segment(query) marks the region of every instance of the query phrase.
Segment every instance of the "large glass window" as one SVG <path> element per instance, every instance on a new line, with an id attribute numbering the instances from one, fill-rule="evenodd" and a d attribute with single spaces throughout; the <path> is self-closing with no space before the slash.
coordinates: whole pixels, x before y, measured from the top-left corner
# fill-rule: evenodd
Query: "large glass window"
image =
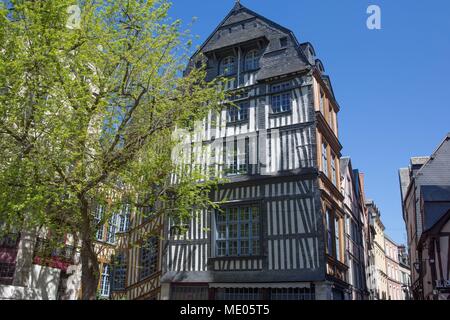
<path id="1" fill-rule="evenodd" d="M 287 83 L 282 83 L 271 86 L 271 92 L 272 94 L 271 99 L 271 103 L 272 113 L 276 113 L 287 112 L 291 110 L 292 99 L 290 90 L 286 92 L 291 86 L 289 82 L 285 82 Z"/>
<path id="2" fill-rule="evenodd" d="M 158 239 L 155 237 L 150 237 L 147 242 L 143 244 L 141 248 L 140 261 L 140 280 L 147 278 L 157 271 L 158 251 Z"/>
<path id="3" fill-rule="evenodd" d="M 103 265 L 100 282 L 100 296 L 103 297 L 109 297 L 110 293 L 110 278 L 111 268 L 109 264 L 103 264 Z"/>
<path id="4" fill-rule="evenodd" d="M 217 211 L 216 216 L 216 256 L 220 257 L 231 256 L 254 256 L 260 254 L 260 223 L 259 210 L 257 206 L 248 206 L 244 207 L 239 207 L 227 208 L 222 211 Z"/>
<path id="5" fill-rule="evenodd" d="M 247 121 L 249 116 L 249 102 L 243 102 L 241 103 L 240 103 L 236 106 L 229 107 L 227 111 L 227 122 L 230 123 L 241 121 Z"/>
<path id="6" fill-rule="evenodd" d="M 246 71 L 251 70 L 258 69 L 259 67 L 260 54 L 258 50 L 251 50 L 246 54 L 245 61 L 245 69 Z"/>
<path id="7" fill-rule="evenodd" d="M 224 76 L 235 74 L 236 60 L 234 56 L 228 56 L 221 61 L 220 68 L 220 74 Z"/>

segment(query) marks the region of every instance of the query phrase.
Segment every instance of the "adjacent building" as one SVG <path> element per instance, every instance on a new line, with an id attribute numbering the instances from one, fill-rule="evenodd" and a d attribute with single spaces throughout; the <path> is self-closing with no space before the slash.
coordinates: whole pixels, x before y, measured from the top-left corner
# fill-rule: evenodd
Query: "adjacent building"
<path id="1" fill-rule="evenodd" d="M 30 232 L 23 231 L 10 234 L 0 238 L 0 300 L 73 300 L 78 298 L 78 292 L 80 284 L 80 276 L 79 255 L 74 251 L 73 239 L 67 237 L 61 241 L 61 245 L 56 248 L 47 241 L 46 233 L 42 231 Z"/>
<path id="2" fill-rule="evenodd" d="M 398 248 L 399 256 L 399 260 L 400 280 L 402 289 L 402 293 L 401 300 L 410 300 L 412 299 L 411 288 L 411 272 L 409 258 L 407 249 L 404 245 L 400 245 Z"/>
<path id="3" fill-rule="evenodd" d="M 369 200 L 365 203 L 368 211 L 370 229 L 369 240 L 369 256 L 367 268 L 368 286 L 371 300 L 388 300 L 388 277 L 386 269 L 387 265 L 386 260 L 384 226 L 381 219 L 381 213 L 373 200 Z"/>
<path id="4" fill-rule="evenodd" d="M 409 260 L 405 245 L 399 245 L 386 234 L 380 211 L 373 200 L 367 200 L 366 205 L 369 216 L 370 222 L 368 238 L 368 262 L 366 268 L 367 280 L 367 284 L 371 300 L 411 300 L 410 287 L 410 281 L 411 273 L 408 263 Z"/>
<path id="5" fill-rule="evenodd" d="M 412 278 L 412 293 L 415 299 L 438 300 L 445 300 L 450 299 L 450 264 L 449 260 L 450 244 L 450 134 L 448 134 L 430 157 L 420 157 L 412 158 L 408 168 L 403 168 L 399 170 L 403 216 L 407 230 Z"/>
<path id="6" fill-rule="evenodd" d="M 365 300 L 369 298 L 369 294 L 367 289 L 366 268 L 366 264 L 368 257 L 367 247 L 365 242 L 366 234 L 365 236 L 366 215 L 367 213 L 365 205 L 363 184 L 364 180 L 358 170 L 353 170 L 351 159 L 347 157 L 343 157 L 340 162 L 341 182 L 341 191 L 344 196 L 343 207 L 345 214 L 345 247 L 346 251 L 345 258 L 346 263 L 349 267 L 348 274 L 348 279 L 350 286 L 352 300 Z"/>
<path id="7" fill-rule="evenodd" d="M 392 239 L 385 235 L 385 250 L 386 262 L 387 284 L 387 300 L 403 300 L 401 276 L 400 271 L 399 255 L 398 246 Z"/>

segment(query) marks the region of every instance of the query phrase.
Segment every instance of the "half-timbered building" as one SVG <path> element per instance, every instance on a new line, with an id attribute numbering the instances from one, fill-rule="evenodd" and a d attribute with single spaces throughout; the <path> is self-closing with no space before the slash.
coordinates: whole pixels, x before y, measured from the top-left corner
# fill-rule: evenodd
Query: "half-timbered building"
<path id="1" fill-rule="evenodd" d="M 403 211 L 403 216 L 407 229 L 409 253 L 411 266 L 412 292 L 415 300 L 450 300 L 450 294 L 450 157 L 450 133 L 448 133 L 436 150 L 430 157 L 416 157 L 411 159 L 409 168 L 399 169 Z"/>
<path id="2" fill-rule="evenodd" d="M 116 233 L 117 239 L 115 250 L 115 254 L 111 259 L 111 277 L 110 281 L 111 291 L 110 299 L 117 300 L 156 300 L 160 298 L 161 256 L 161 250 L 162 228 L 163 224 L 162 217 L 154 214 L 149 206 L 143 207 L 136 207 L 130 211 L 126 210 L 129 215 L 125 223 L 125 227 Z"/>
<path id="3" fill-rule="evenodd" d="M 323 65 L 310 42 L 300 43 L 290 30 L 254 12 L 238 2 L 193 56 L 188 69 L 206 64 L 208 81 L 223 76 L 226 89 L 235 93 L 221 113 L 211 112 L 202 124 L 201 144 L 208 156 L 207 166 L 228 180 L 212 196 L 222 209 L 200 212 L 189 222 L 185 233 L 172 232 L 177 225 L 169 220 L 164 225 L 161 261 L 161 299 L 283 299 L 348 299 L 350 295 L 345 254 L 343 196 L 340 185 L 340 160 L 342 147 L 338 137 L 337 115 L 340 108 L 335 98 L 330 79 L 325 73 Z"/>

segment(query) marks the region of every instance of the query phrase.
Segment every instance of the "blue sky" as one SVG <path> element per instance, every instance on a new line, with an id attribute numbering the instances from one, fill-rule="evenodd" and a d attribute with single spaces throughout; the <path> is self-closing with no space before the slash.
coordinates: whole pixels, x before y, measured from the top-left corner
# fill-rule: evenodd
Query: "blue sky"
<path id="1" fill-rule="evenodd" d="M 344 147 L 343 154 L 352 157 L 353 165 L 366 174 L 366 196 L 375 200 L 380 209 L 387 233 L 397 242 L 406 243 L 406 233 L 402 218 L 398 174 L 398 168 L 407 166 L 411 156 L 431 155 L 450 129 L 450 0 L 419 1 L 415 0 L 339 0 L 241 0 L 243 5 L 292 30 L 300 42 L 311 41 L 331 78 L 336 97 L 341 107 L 339 118 L 340 139 Z M 234 5 L 234 0 L 173 0 L 172 16 L 188 23 L 195 16 L 197 20 L 191 29 L 194 34 L 199 36 L 198 45 L 208 36 Z M 382 14 L 382 30 L 367 30 L 367 7 L 372 4 L 380 6 Z"/>

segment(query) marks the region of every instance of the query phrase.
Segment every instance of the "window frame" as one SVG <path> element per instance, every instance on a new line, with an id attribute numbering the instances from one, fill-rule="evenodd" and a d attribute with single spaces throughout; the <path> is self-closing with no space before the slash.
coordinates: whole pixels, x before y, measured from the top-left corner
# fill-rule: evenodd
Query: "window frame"
<path id="1" fill-rule="evenodd" d="M 333 153 L 335 152 L 331 152 L 331 179 L 334 185 L 337 186 L 338 181 L 337 180 L 337 156 Z M 351 185 L 350 188 L 352 187 Z"/>
<path id="2" fill-rule="evenodd" d="M 249 120 L 250 104 L 249 100 L 244 102 L 241 102 L 237 103 L 237 107 L 235 106 L 229 106 L 227 109 L 227 124 L 234 124 L 242 122 L 248 122 Z"/>
<path id="3" fill-rule="evenodd" d="M 328 145 L 326 142 L 322 142 L 322 170 L 324 174 L 328 177 L 329 173 L 328 164 Z"/>
<path id="4" fill-rule="evenodd" d="M 261 211 L 259 203 L 237 206 L 231 206 L 223 208 L 223 212 L 219 210 L 215 211 L 214 243 L 215 247 L 214 253 L 216 258 L 230 258 L 257 257 L 261 255 Z M 248 210 L 246 213 L 247 219 L 242 219 L 242 213 Z M 235 242 L 236 247 L 229 245 L 233 242 Z M 242 247 L 245 241 L 247 246 Z M 246 227 L 244 232 L 242 226 Z M 220 215 L 223 217 L 219 219 Z M 232 236 L 229 234 L 233 232 Z"/>
<path id="5" fill-rule="evenodd" d="M 103 298 L 108 298 L 110 297 L 111 289 L 111 267 L 109 264 L 103 263 L 102 265 L 102 269 L 100 278 L 100 282 L 99 295 Z"/>
<path id="6" fill-rule="evenodd" d="M 124 290 L 126 289 L 127 281 L 127 270 L 128 272 L 127 255 L 124 253 L 120 253 L 114 258 L 114 262 L 112 282 L 111 291 L 119 291 Z"/>
<path id="7" fill-rule="evenodd" d="M 270 100 L 271 114 L 281 114 L 285 113 L 292 112 L 292 105 L 293 101 L 292 94 L 292 85 L 290 81 L 288 82 L 283 82 L 275 84 L 270 85 L 270 94 L 271 92 Z"/>
<path id="8" fill-rule="evenodd" d="M 105 234 L 104 233 L 105 226 L 104 224 L 100 224 L 104 216 L 105 212 L 105 206 L 103 205 L 98 204 L 96 207 L 95 216 L 94 215 L 94 220 L 97 225 L 98 228 L 96 232 L 96 240 L 99 241 L 104 241 Z"/>
<path id="9" fill-rule="evenodd" d="M 232 141 L 228 141 L 223 149 L 224 157 L 225 170 L 224 171 L 225 176 L 232 176 L 245 175 L 249 174 L 250 164 L 249 165 L 250 153 L 249 137 L 245 137 L 245 139 L 239 139 L 236 138 Z M 238 143 L 242 140 L 244 140 L 243 147 L 241 143 Z M 231 149 L 228 143 L 233 143 Z"/>
<path id="10" fill-rule="evenodd" d="M 154 237 L 149 237 L 145 243 L 141 246 L 139 254 L 139 281 L 141 281 L 149 278 L 153 275 L 158 271 L 159 255 L 159 249 L 158 238 L 153 236 Z"/>
<path id="11" fill-rule="evenodd" d="M 260 50 L 256 49 L 252 49 L 246 53 L 244 60 L 244 71 L 251 71 L 256 70 L 260 68 L 260 61 L 261 55 Z"/>
<path id="12" fill-rule="evenodd" d="M 236 74 L 236 58 L 234 55 L 230 55 L 225 57 L 220 61 L 219 70 L 219 74 L 222 76 L 230 76 Z"/>

